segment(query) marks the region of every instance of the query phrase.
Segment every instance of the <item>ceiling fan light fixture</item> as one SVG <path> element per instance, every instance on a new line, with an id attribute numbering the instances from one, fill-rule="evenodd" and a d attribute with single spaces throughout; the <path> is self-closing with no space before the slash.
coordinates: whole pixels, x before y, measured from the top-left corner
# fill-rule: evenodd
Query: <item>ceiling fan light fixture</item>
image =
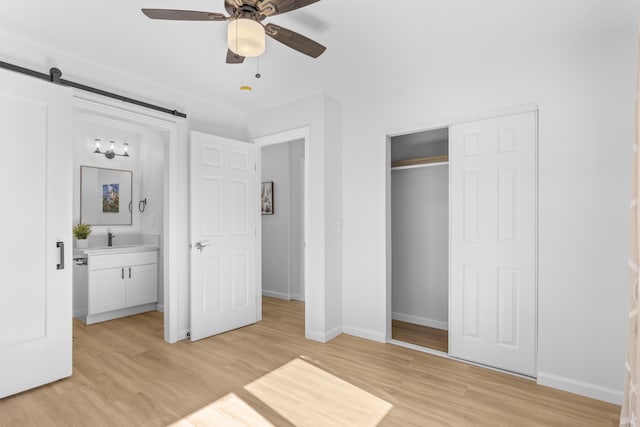
<path id="1" fill-rule="evenodd" d="M 240 18 L 229 21 L 228 28 L 228 48 L 236 54 L 245 57 L 253 57 L 261 55 L 265 50 L 265 30 L 262 24 L 254 20 L 245 18 Z"/>

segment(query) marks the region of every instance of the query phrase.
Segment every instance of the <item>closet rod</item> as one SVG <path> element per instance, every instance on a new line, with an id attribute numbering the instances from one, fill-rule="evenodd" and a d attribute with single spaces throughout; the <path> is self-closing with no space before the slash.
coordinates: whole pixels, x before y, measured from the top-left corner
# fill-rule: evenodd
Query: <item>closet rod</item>
<path id="1" fill-rule="evenodd" d="M 100 95 L 154 110 L 178 117 L 186 118 L 187 114 L 177 111 L 162 107 L 110 92 L 61 78 L 62 72 L 57 68 L 51 68 L 48 74 L 43 73 L 2 61 L 0 61 L 0 67 L 12 71 L 21 73 L 33 77 L 48 81 L 52 83 L 70 87 Z"/>
<path id="2" fill-rule="evenodd" d="M 444 165 L 448 165 L 448 162 L 433 162 L 435 163 L 415 164 L 416 165 L 399 166 L 391 167 L 391 171 L 403 170 L 410 169 L 424 168 L 435 167 Z"/>
<path id="3" fill-rule="evenodd" d="M 441 163 L 448 162 L 448 155 L 440 155 L 438 156 L 422 157 L 411 159 L 392 161 L 391 164 L 392 167 L 396 167 L 411 166 L 427 164 L 434 163 Z"/>

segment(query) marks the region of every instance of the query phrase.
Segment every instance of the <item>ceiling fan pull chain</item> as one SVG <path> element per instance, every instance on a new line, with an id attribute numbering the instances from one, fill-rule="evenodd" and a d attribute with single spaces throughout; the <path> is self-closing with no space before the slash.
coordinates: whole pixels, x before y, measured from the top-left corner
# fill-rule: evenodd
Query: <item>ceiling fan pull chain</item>
<path id="1" fill-rule="evenodd" d="M 236 33 L 236 37 L 235 41 L 236 49 L 235 48 L 236 55 L 239 51 L 238 46 L 238 38 L 239 40 L 238 33 L 238 20 L 237 22 L 238 16 L 236 16 L 235 29 Z"/>
<path id="2" fill-rule="evenodd" d="M 255 75 L 256 80 L 257 79 L 261 78 L 260 69 L 260 59 L 259 55 L 257 58 L 256 56 L 257 62 L 257 71 Z"/>

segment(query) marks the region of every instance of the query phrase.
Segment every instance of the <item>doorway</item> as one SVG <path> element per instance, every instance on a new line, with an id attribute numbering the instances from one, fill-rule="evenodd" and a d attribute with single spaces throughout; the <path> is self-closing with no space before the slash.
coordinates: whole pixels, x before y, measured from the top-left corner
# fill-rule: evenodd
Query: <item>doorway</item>
<path id="1" fill-rule="evenodd" d="M 392 339 L 448 354 L 448 289 L 449 215 L 448 128 L 443 128 L 391 137 L 391 197 L 392 271 Z"/>
<path id="2" fill-rule="evenodd" d="M 304 301 L 303 235 L 304 231 L 304 139 L 300 139 L 266 146 L 261 149 L 261 173 L 262 271 L 262 295 L 287 300 Z"/>
<path id="3" fill-rule="evenodd" d="M 257 245 L 257 287 L 264 297 L 286 300 L 301 306 L 304 311 L 304 335 L 309 338 L 309 310 L 307 297 L 309 292 L 307 243 L 309 239 L 309 128 L 300 128 L 254 140 L 258 148 L 257 159 L 257 184 L 261 189 L 264 181 L 271 188 L 273 199 L 272 204 L 273 214 L 264 214 L 258 211 L 257 226 L 257 236 L 259 241 Z M 285 230 L 288 236 L 280 245 L 287 247 L 288 255 L 283 257 L 276 257 L 277 251 L 271 243 L 273 239 L 277 225 L 280 221 L 279 213 L 291 219 Z M 272 260 L 279 258 L 280 269 L 274 274 Z M 258 318 L 262 320 L 262 298 L 259 298 Z M 281 199 L 285 200 L 283 206 L 279 205 Z M 283 175 L 289 176 L 282 182 Z"/>
<path id="4" fill-rule="evenodd" d="M 164 292 L 162 248 L 161 244 L 164 225 L 164 203 L 165 135 L 160 131 L 126 121 L 89 113 L 77 112 L 74 121 L 74 154 L 73 158 L 74 194 L 73 224 L 91 224 L 91 231 L 84 249 L 75 249 L 74 254 L 73 281 L 73 316 L 86 325 L 150 311 L 164 312 Z M 139 256 L 121 254 L 130 248 L 140 248 Z M 104 187 L 108 187 L 108 197 L 104 193 Z M 115 268 L 114 262 L 123 263 Z"/>
<path id="5" fill-rule="evenodd" d="M 282 314 L 295 310 L 304 312 L 304 166 L 305 148 L 304 138 L 270 145 L 261 148 L 261 201 L 262 295 L 266 313 L 277 313 L 279 319 Z M 304 322 L 296 326 L 304 335 Z"/>
<path id="6" fill-rule="evenodd" d="M 119 156 L 112 160 L 94 153 L 96 146 L 86 139 L 100 135 L 105 138 L 116 137 L 120 143 L 131 137 L 136 143 L 129 146 L 131 159 L 136 165 L 118 166 L 136 173 L 139 182 L 131 183 L 135 190 L 131 206 L 122 206 L 123 210 L 131 209 L 133 220 L 131 225 L 97 226 L 92 238 L 106 241 L 109 228 L 124 245 L 132 234 L 137 236 L 144 235 L 153 239 L 159 248 L 157 259 L 157 295 L 151 309 L 163 312 L 164 341 L 172 343 L 186 336 L 186 327 L 179 317 L 178 298 L 184 290 L 179 286 L 178 278 L 187 271 L 179 248 L 182 238 L 178 234 L 182 228 L 185 203 L 177 203 L 184 198 L 183 183 L 177 179 L 177 165 L 183 151 L 179 142 L 185 136 L 186 122 L 179 118 L 156 117 L 143 108 L 133 107 L 124 108 L 113 102 L 94 95 L 74 94 L 74 194 L 80 193 L 80 163 L 93 162 L 98 166 L 116 169 L 115 163 Z M 74 196 L 73 224 L 80 222 L 80 200 Z M 74 317 L 83 314 L 74 306 Z"/>

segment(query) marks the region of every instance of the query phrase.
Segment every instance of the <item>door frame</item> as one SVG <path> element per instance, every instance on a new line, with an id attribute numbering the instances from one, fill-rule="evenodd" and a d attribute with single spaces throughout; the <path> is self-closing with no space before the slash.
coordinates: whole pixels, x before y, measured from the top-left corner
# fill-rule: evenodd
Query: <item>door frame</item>
<path id="1" fill-rule="evenodd" d="M 386 241 L 386 270 L 385 337 L 387 343 L 393 344 L 435 355 L 453 359 L 448 353 L 392 339 L 392 257 L 391 200 L 391 137 L 445 128 L 449 128 L 453 125 L 463 123 L 534 111 L 538 111 L 536 132 L 537 136 L 536 159 L 536 176 L 539 181 L 539 160 L 540 134 L 539 130 L 540 116 L 540 110 L 538 104 L 527 104 L 483 113 L 472 114 L 460 117 L 419 124 L 414 126 L 389 129 L 385 132 L 386 140 L 385 176 L 386 174 L 385 191 L 386 205 L 385 209 Z M 538 304 L 538 253 L 539 193 L 539 186 L 536 182 L 535 196 L 536 200 L 535 222 L 536 232 L 535 254 L 536 284 L 536 325 L 539 317 L 537 312 Z M 467 361 L 455 359 L 470 364 L 484 367 L 490 369 L 508 373 L 518 376 L 522 375 Z M 449 245 L 449 271 L 448 294 L 451 294 L 451 245 Z M 449 223 L 451 223 L 451 211 L 450 207 L 451 201 L 451 168 L 449 168 Z M 451 302 L 449 297 L 448 317 L 448 323 L 451 324 Z M 535 346 L 536 350 L 535 359 L 538 360 L 537 331 L 536 327 Z M 451 230 L 449 226 L 449 241 L 451 241 Z M 521 376 L 525 379 L 531 377 Z"/>
<path id="2" fill-rule="evenodd" d="M 171 117 L 165 114 L 156 113 L 144 108 L 109 100 L 104 98 L 74 90 L 73 101 L 73 113 L 83 112 L 127 122 L 162 132 L 167 138 L 161 143 L 165 154 L 164 181 L 163 233 L 162 238 L 164 305 L 164 340 L 170 344 L 187 337 L 187 330 L 179 331 L 179 304 L 180 283 L 188 283 L 188 237 L 183 225 L 188 223 L 188 195 L 180 196 L 185 193 L 184 188 L 188 188 L 188 179 L 183 176 L 186 172 L 183 163 L 188 160 L 188 147 L 180 150 L 180 146 L 187 146 L 186 139 L 187 120 L 179 117 Z"/>
<path id="3" fill-rule="evenodd" d="M 308 328 L 309 323 L 308 319 L 308 315 L 311 311 L 308 304 L 312 303 L 306 300 L 306 295 L 310 295 L 306 288 L 308 283 L 307 270 L 308 261 L 307 256 L 308 229 L 309 217 L 309 157 L 310 127 L 302 127 L 258 138 L 252 140 L 257 147 L 256 162 L 256 182 L 257 194 L 260 195 L 261 181 L 261 171 L 262 167 L 261 162 L 262 149 L 267 146 L 299 140 L 304 140 L 305 153 L 304 162 L 303 227 L 303 242 L 302 271 L 303 281 L 302 294 L 305 299 L 305 337 L 309 333 Z M 260 210 L 256 210 L 256 282 L 258 300 L 256 305 L 257 309 L 257 317 L 258 321 L 262 320 L 262 223 L 261 219 L 262 215 Z"/>

